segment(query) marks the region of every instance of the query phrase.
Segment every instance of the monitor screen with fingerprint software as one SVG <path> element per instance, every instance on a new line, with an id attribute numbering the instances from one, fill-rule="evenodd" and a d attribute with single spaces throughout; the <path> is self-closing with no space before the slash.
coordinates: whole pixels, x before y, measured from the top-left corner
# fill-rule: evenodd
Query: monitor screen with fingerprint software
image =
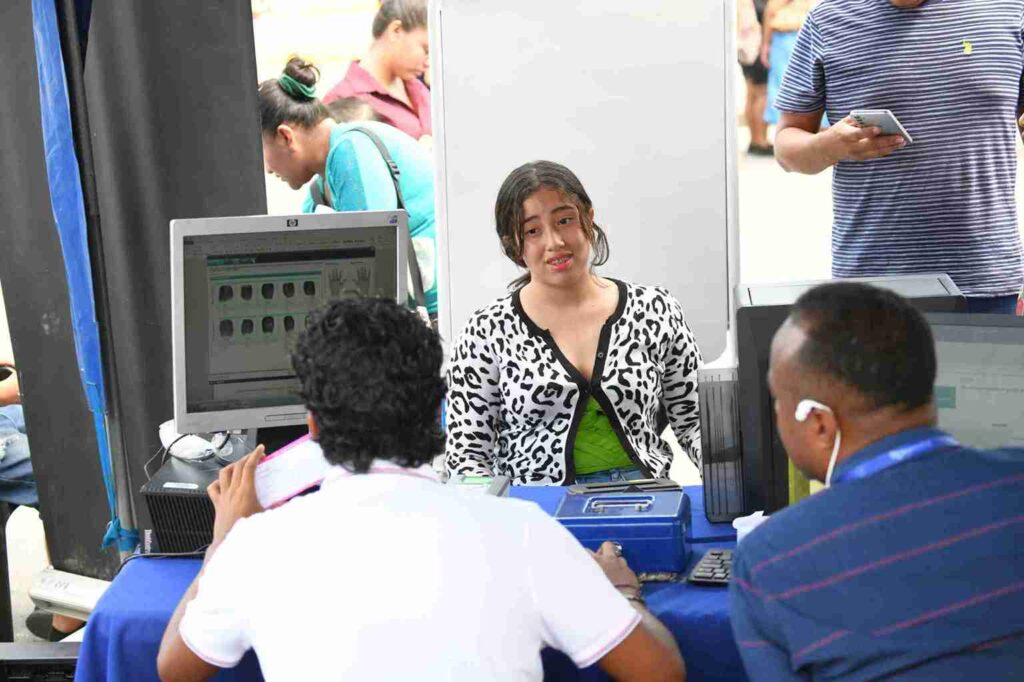
<path id="1" fill-rule="evenodd" d="M 175 427 L 179 434 L 294 425 L 305 422 L 305 413 L 290 360 L 291 347 L 311 312 L 334 300 L 362 296 L 382 297 L 406 302 L 406 240 L 398 238 L 408 229 L 405 211 L 381 211 L 175 220 L 171 222 L 174 407 Z"/>

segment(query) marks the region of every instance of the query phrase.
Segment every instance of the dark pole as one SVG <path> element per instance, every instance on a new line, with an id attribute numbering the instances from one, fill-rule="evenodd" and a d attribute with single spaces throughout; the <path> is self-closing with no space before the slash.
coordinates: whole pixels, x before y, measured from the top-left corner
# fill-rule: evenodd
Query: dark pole
<path id="1" fill-rule="evenodd" d="M 120 475 L 124 477 L 126 485 L 131 485 L 127 467 L 123 461 L 124 445 L 118 418 L 120 413 L 119 390 L 115 349 L 111 332 L 110 300 L 108 291 L 99 206 L 84 79 L 85 41 L 80 29 L 78 8 L 82 7 L 91 10 L 91 3 L 73 0 L 55 0 L 62 53 L 66 68 L 73 139 L 79 168 L 87 229 L 87 239 L 92 273 L 94 298 L 103 360 L 108 436 L 115 479 Z M 117 497 L 119 507 L 127 506 L 132 518 L 124 521 L 127 527 L 134 525 L 135 512 L 131 495 L 120 490 Z"/>

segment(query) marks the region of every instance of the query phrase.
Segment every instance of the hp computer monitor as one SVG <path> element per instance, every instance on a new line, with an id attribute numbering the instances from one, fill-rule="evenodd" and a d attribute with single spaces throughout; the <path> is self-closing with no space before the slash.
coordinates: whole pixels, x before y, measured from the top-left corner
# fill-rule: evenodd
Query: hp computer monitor
<path id="1" fill-rule="evenodd" d="M 305 422 L 305 412 L 290 360 L 290 351 L 309 314 L 333 300 L 361 296 L 382 297 L 406 302 L 406 243 L 407 217 L 404 211 L 380 211 L 176 220 L 171 222 L 174 409 L 176 431 L 181 434 L 295 425 Z"/>
<path id="2" fill-rule="evenodd" d="M 934 398 L 937 409 L 939 427 L 950 433 L 965 445 L 977 448 L 1024 447 L 1024 319 L 1006 315 L 966 315 L 928 314 L 928 319 L 932 329 L 936 349 L 937 369 Z"/>

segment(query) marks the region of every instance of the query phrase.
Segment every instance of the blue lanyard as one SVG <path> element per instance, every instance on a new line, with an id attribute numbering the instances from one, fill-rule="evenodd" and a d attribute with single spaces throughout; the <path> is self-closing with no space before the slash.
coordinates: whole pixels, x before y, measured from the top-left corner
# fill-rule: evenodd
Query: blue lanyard
<path id="1" fill-rule="evenodd" d="M 845 472 L 832 478 L 832 484 L 853 480 L 858 480 L 869 477 L 898 464 L 921 456 L 941 448 L 958 447 L 960 443 L 950 435 L 943 435 L 929 438 L 881 453 Z"/>

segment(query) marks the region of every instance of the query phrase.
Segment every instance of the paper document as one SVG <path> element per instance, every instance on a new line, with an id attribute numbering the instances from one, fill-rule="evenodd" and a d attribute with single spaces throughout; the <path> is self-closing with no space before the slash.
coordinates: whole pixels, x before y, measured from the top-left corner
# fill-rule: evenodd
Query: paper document
<path id="1" fill-rule="evenodd" d="M 257 498 L 264 509 L 273 508 L 306 491 L 321 484 L 331 466 L 326 460 L 318 443 L 306 435 L 265 457 L 256 469 L 255 484 Z"/>

